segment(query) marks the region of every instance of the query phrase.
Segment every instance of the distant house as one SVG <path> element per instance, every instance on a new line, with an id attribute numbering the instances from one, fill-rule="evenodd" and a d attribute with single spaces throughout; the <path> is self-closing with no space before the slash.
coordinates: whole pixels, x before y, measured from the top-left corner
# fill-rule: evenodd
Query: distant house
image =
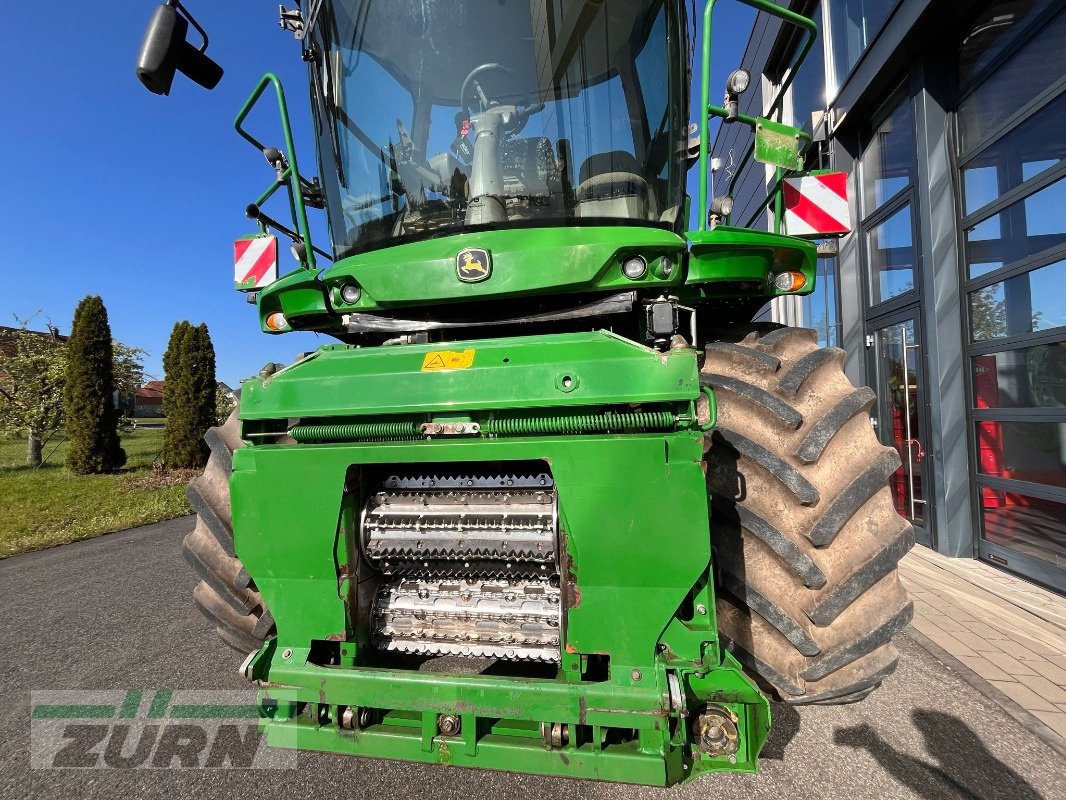
<path id="1" fill-rule="evenodd" d="M 163 417 L 163 398 L 165 390 L 165 381 L 157 380 L 151 380 L 136 391 L 134 401 L 134 418 Z"/>
<path id="2" fill-rule="evenodd" d="M 23 333 L 40 337 L 50 337 L 60 342 L 66 342 L 69 337 L 60 334 L 58 328 L 51 328 L 47 331 L 36 331 L 10 327 L 0 326 L 0 356 L 9 356 L 14 354 L 16 346 L 17 337 Z M 0 365 L 0 378 L 7 374 Z"/>

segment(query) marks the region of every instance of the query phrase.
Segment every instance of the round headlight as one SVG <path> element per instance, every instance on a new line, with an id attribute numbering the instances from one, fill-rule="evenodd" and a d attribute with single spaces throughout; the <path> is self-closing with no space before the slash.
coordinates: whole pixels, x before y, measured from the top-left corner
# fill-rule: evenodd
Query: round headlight
<path id="1" fill-rule="evenodd" d="M 626 260 L 622 266 L 622 271 L 625 276 L 632 280 L 636 280 L 645 276 L 648 268 L 646 260 L 641 256 L 635 256 Z"/>
<path id="2" fill-rule="evenodd" d="M 803 288 L 806 283 L 806 276 L 801 272 L 793 271 L 778 273 L 773 280 L 773 284 L 776 289 L 782 292 L 794 292 Z"/>
<path id="3" fill-rule="evenodd" d="M 750 81 L 750 75 L 748 71 L 744 69 L 737 69 L 730 74 L 727 80 L 727 91 L 729 94 L 738 95 L 744 92 L 748 88 Z"/>
<path id="4" fill-rule="evenodd" d="M 732 214 L 734 203 L 733 198 L 728 195 L 725 195 L 713 198 L 710 210 L 711 215 L 724 217 Z"/>
<path id="5" fill-rule="evenodd" d="M 357 304 L 361 297 L 361 287 L 353 283 L 349 283 L 342 286 L 340 290 L 341 299 L 347 304 L 352 305 Z"/>

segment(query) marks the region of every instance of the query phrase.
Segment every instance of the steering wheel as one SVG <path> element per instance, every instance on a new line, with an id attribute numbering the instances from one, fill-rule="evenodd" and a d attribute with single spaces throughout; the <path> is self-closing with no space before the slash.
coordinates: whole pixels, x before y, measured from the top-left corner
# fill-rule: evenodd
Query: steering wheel
<path id="1" fill-rule="evenodd" d="M 476 91 L 476 98 L 482 112 L 486 111 L 494 104 L 484 90 L 478 78 L 489 72 L 498 72 L 506 76 L 519 91 L 519 96 L 528 100 L 530 94 L 524 88 L 510 69 L 496 62 L 489 62 L 474 68 L 467 76 L 462 85 L 459 97 L 460 105 L 468 119 L 473 116 L 474 112 L 470 96 L 472 90 Z M 508 127 L 509 133 L 518 133 L 524 127 L 530 116 L 544 108 L 544 103 L 535 103 L 522 106 L 516 103 L 514 118 Z"/>

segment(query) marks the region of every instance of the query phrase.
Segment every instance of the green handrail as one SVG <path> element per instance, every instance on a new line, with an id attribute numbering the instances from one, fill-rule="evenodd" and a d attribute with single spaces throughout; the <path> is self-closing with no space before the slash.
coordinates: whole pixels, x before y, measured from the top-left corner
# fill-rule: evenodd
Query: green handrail
<path id="1" fill-rule="evenodd" d="M 709 120 L 712 115 L 725 117 L 725 109 L 710 104 L 710 88 L 712 15 L 717 0 L 708 0 L 704 10 L 703 23 L 703 35 L 700 137 L 699 156 L 698 231 L 706 231 L 708 222 L 708 190 Z M 787 90 L 791 84 L 797 71 L 813 45 L 817 35 L 817 25 L 810 19 L 767 0 L 737 0 L 744 4 L 777 17 L 788 23 L 802 28 L 807 34 L 804 42 L 797 52 L 787 76 L 781 85 L 767 113 L 772 114 L 778 111 Z M 731 194 L 742 167 L 754 154 L 754 142 L 739 163 L 728 188 L 728 193 Z M 752 124 L 748 115 L 738 115 L 737 119 L 747 124 Z"/>
<path id="2" fill-rule="evenodd" d="M 279 177 L 279 181 L 261 195 L 256 205 L 260 204 L 270 197 L 282 183 L 287 181 L 289 194 L 290 208 L 297 230 L 304 244 L 306 255 L 306 268 L 312 271 L 316 270 L 315 252 L 312 244 L 301 186 L 301 181 L 298 163 L 284 91 L 280 80 L 275 74 L 268 72 L 262 77 L 238 114 L 234 124 L 236 132 L 262 153 L 266 146 L 244 129 L 243 123 L 270 84 L 274 86 L 279 109 L 286 156 L 289 165 Z"/>

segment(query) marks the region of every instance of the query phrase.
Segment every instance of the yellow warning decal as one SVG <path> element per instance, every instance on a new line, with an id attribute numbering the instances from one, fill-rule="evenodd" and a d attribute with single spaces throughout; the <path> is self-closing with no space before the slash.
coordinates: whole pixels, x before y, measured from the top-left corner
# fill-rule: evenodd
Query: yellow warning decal
<path id="1" fill-rule="evenodd" d="M 426 354 L 422 364 L 421 371 L 425 372 L 430 371 L 455 370 L 466 369 L 472 366 L 476 350 L 470 349 L 461 352 L 447 351 L 432 351 Z"/>

